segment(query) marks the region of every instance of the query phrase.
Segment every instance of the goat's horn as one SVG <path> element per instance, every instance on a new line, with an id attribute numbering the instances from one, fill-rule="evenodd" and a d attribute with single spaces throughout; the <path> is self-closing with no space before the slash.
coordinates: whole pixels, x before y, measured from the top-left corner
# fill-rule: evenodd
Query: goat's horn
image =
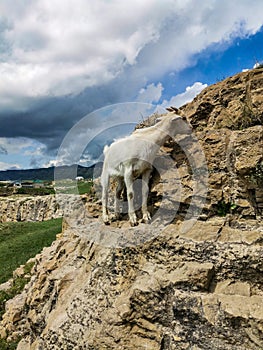
<path id="1" fill-rule="evenodd" d="M 169 107 L 167 107 L 166 110 L 170 112 L 173 112 L 178 113 L 179 111 L 179 109 L 175 107 L 171 106 Z"/>

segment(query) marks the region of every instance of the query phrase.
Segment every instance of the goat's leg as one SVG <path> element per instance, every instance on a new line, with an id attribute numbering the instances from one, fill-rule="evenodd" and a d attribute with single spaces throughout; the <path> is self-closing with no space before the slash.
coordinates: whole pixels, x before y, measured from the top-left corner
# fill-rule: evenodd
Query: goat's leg
<path id="1" fill-rule="evenodd" d="M 147 169 L 142 175 L 142 208 L 143 222 L 148 223 L 150 219 L 151 221 L 151 216 L 147 208 L 147 202 L 149 190 L 149 182 L 151 171 L 151 169 Z"/>
<path id="2" fill-rule="evenodd" d="M 108 212 L 108 192 L 109 180 L 109 176 L 107 175 L 106 177 L 103 173 L 101 178 L 102 192 L 102 218 L 105 224 L 107 224 L 110 222 Z"/>
<path id="3" fill-rule="evenodd" d="M 131 226 L 135 226 L 138 224 L 136 215 L 134 207 L 134 197 L 133 182 L 132 169 L 130 168 L 131 169 L 126 169 L 124 176 L 124 179 L 127 190 L 128 205 L 128 209 L 129 219 Z"/>
<path id="4" fill-rule="evenodd" d="M 118 220 L 120 217 L 120 200 L 121 194 L 124 188 L 124 183 L 123 179 L 118 177 L 117 180 L 117 186 L 115 194 L 115 202 L 114 215 L 114 219 Z"/>

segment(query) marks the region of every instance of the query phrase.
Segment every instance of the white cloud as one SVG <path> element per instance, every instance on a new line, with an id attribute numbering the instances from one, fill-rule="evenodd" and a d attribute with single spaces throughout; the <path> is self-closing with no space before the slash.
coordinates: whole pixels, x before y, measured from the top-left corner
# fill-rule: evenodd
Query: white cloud
<path id="1" fill-rule="evenodd" d="M 170 106 L 179 107 L 193 100 L 195 96 L 197 96 L 203 89 L 207 87 L 207 84 L 205 84 L 198 82 L 196 82 L 191 86 L 186 87 L 186 88 L 185 92 L 182 93 L 172 97 L 171 98 L 169 101 L 165 100 L 162 102 L 161 107 L 165 108 L 166 107 Z"/>
<path id="2" fill-rule="evenodd" d="M 57 160 L 51 159 L 53 160 L 49 160 L 43 164 L 43 168 L 54 167 L 65 165 L 65 163 Z"/>
<path id="3" fill-rule="evenodd" d="M 0 137 L 0 147 L 4 149 L 6 154 L 19 154 L 30 155 L 34 155 L 37 153 L 38 155 L 41 148 L 42 150 L 46 147 L 42 144 L 36 141 L 29 138 L 20 137 L 14 138 L 10 138 Z"/>
<path id="4" fill-rule="evenodd" d="M 41 167 L 44 161 L 47 157 L 46 152 L 46 146 L 39 142 L 32 139 L 23 137 L 11 138 L 4 138 L 0 137 L 0 166 L 0 170 L 22 168 L 37 167 Z"/>
<path id="5" fill-rule="evenodd" d="M 68 1 L 55 0 L 49 4 L 44 0 L 25 3 L 22 15 L 5 0 L 0 6 L 0 13 L 5 14 L 9 25 L 4 32 L 3 36 L 6 41 L 12 43 L 11 53 L 6 62 L 1 62 L 0 67 L 1 80 L 0 85 L 0 92 L 6 99 L 10 98 L 10 93 L 19 95 L 38 96 L 52 94 L 57 96 L 80 91 L 86 87 L 105 83 L 114 78 L 127 64 L 132 65 L 136 63 L 136 58 L 143 47 L 158 38 L 159 20 L 162 20 L 160 3 L 156 0 L 136 1 L 129 3 L 118 0 L 107 2 L 100 0 L 89 2 L 84 0 Z M 137 14 L 131 17 L 131 13 Z"/>
<path id="6" fill-rule="evenodd" d="M 249 0 L 198 1 L 194 0 L 181 1 L 173 0 L 135 0 L 131 2 L 120 0 L 105 1 L 101 0 L 88 1 L 84 0 L 54 0 L 50 2 L 43 0 L 12 1 L 2 0 L 0 6 L 2 28 L 0 30 L 1 39 L 5 46 L 6 50 L 0 63 L 0 96 L 1 105 L 9 107 L 16 103 L 18 97 L 36 97 L 48 95 L 59 96 L 79 92 L 86 87 L 105 84 L 119 75 L 129 67 L 133 67 L 134 79 L 141 79 L 141 86 L 170 70 L 178 71 L 191 63 L 192 56 L 214 43 L 230 40 L 234 37 L 255 33 L 263 23 L 262 17 L 263 3 Z"/>
<path id="7" fill-rule="evenodd" d="M 225 48 L 236 37 L 244 37 L 257 32 L 263 24 L 263 2 L 256 0 L 203 0 L 135 0 L 131 1 L 115 0 L 51 0 L 0 0 L 0 101 L 1 135 L 28 136 L 24 139 L 12 138 L 9 144 L 6 139 L 0 149 L 1 160 L 5 155 L 5 149 L 11 154 L 18 154 L 22 157 L 40 162 L 51 160 L 47 155 L 45 161 L 42 155 L 57 148 L 68 129 L 85 114 L 101 106 L 122 101 L 134 101 L 158 104 L 162 100 L 163 86 L 167 85 L 163 77 L 174 71 L 175 78 L 182 69 L 195 64 L 195 57 L 211 45 L 223 43 Z M 179 106 L 189 101 L 205 86 L 201 83 L 196 83 L 183 93 L 163 101 L 162 106 L 172 105 Z M 139 112 L 146 118 L 148 111 Z M 35 138 L 41 141 L 30 141 L 29 137 Z M 81 95 L 73 96 L 85 90 Z M 16 164 L 17 160 L 8 162 Z"/>
<path id="8" fill-rule="evenodd" d="M 21 169 L 21 168 L 19 164 L 8 163 L 0 161 L 0 168 L 1 172 L 3 170 L 7 170 L 11 169 L 13 170 L 17 169 Z"/>
<path id="9" fill-rule="evenodd" d="M 146 86 L 146 88 L 142 88 L 139 92 L 138 96 L 136 100 L 139 102 L 151 103 L 155 103 L 159 101 L 162 95 L 163 87 L 161 83 L 160 82 L 156 85 L 152 83 Z"/>

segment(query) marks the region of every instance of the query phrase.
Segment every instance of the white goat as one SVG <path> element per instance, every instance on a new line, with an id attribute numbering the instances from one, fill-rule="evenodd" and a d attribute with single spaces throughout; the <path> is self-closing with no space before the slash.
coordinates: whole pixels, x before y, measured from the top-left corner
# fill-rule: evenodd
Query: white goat
<path id="1" fill-rule="evenodd" d="M 147 201 L 149 189 L 148 185 L 153 163 L 157 153 L 160 148 L 168 138 L 177 134 L 189 134 L 192 130 L 188 123 L 184 122 L 185 118 L 178 115 L 173 111 L 165 116 L 153 126 L 136 130 L 129 136 L 114 142 L 109 146 L 105 146 L 104 151 L 104 162 L 101 176 L 102 194 L 102 216 L 104 223 L 109 223 L 109 218 L 107 205 L 108 199 L 108 190 L 110 177 L 114 177 L 117 181 L 117 186 L 115 196 L 115 218 L 119 218 L 120 212 L 120 196 L 125 184 L 127 191 L 129 220 L 132 227 L 137 225 L 137 219 L 134 207 L 134 196 L 133 183 L 138 177 L 142 176 L 142 207 L 143 221 L 148 222 L 151 218 L 150 214 L 147 209 Z"/>

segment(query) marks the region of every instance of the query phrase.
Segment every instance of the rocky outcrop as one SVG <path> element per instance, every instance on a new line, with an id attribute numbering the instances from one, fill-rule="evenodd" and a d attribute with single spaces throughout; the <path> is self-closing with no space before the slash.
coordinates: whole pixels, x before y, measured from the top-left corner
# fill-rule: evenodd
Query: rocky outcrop
<path id="1" fill-rule="evenodd" d="M 262 244 L 263 233 L 254 221 L 246 222 L 244 226 L 237 229 L 225 225 L 225 218 L 216 218 L 203 222 L 199 222 L 186 234 L 180 233 L 180 224 L 168 226 L 161 234 L 144 245 L 122 249 L 112 248 L 104 248 L 69 229 L 49 248 L 44 249 L 41 255 L 37 256 L 32 278 L 23 293 L 7 304 L 7 311 L 3 319 L 1 331 L 2 336 L 7 335 L 11 338 L 24 337 L 18 346 L 18 350 L 35 349 L 146 349 L 220 349 L 242 350 L 262 348 L 263 315 Z M 94 227 L 90 221 L 94 236 L 98 230 L 103 228 L 105 234 L 110 233 L 100 221 Z M 143 234 L 145 224 L 141 225 L 136 232 Z"/>
<path id="2" fill-rule="evenodd" d="M 6 311 L 0 326 L 0 336 L 9 340 L 21 339 L 17 350 L 66 349 L 108 350 L 113 349 L 124 350 L 184 350 L 258 350 L 263 348 L 263 283 L 262 168 L 262 159 L 263 69 L 258 69 L 232 77 L 206 89 L 189 104 L 180 109 L 194 125 L 194 136 L 166 142 L 155 164 L 160 176 L 153 177 L 150 207 L 155 219 L 150 225 L 141 224 L 137 227 L 131 228 L 125 218 L 106 227 L 99 217 L 100 205 L 92 201 L 74 198 L 70 201 L 64 199 L 61 208 L 66 216 L 63 232 L 50 248 L 46 248 L 36 257 L 31 279 L 22 293 L 6 303 Z M 151 125 L 152 117 L 146 124 Z"/>
<path id="3" fill-rule="evenodd" d="M 96 212 L 100 211 L 94 202 L 94 197 L 83 195 L 80 196 L 72 194 L 63 194 L 59 193 L 55 197 L 54 195 L 40 196 L 13 196 L 0 199 L 0 223 L 19 221 L 42 221 L 49 220 L 65 216 L 72 212 L 80 207 L 82 202 L 87 202 L 87 206 L 91 212 L 92 211 L 96 210 Z M 99 215 L 94 213 L 95 217 Z"/>
<path id="4" fill-rule="evenodd" d="M 188 117 L 195 130 L 196 135 L 204 150 L 209 174 L 208 210 L 215 209 L 211 212 L 215 214 L 218 209 L 218 203 L 231 207 L 239 214 L 244 217 L 254 217 L 262 215 L 263 211 L 263 127 L 263 68 L 238 74 L 203 90 L 192 102 L 182 107 L 181 111 Z"/>
<path id="5" fill-rule="evenodd" d="M 36 196 L 32 197 L 22 196 L 16 196 L 4 198 L 0 199 L 0 222 L 21 221 L 38 221 L 49 220 L 55 218 L 61 217 L 62 213 L 56 200 L 55 196 L 50 195 L 48 196 Z"/>
<path id="6" fill-rule="evenodd" d="M 156 198 L 163 196 L 163 184 L 169 181 L 169 187 L 173 189 L 172 193 L 169 199 L 171 208 L 177 206 L 179 201 L 182 209 L 188 206 L 194 193 L 194 187 L 202 180 L 204 171 L 207 175 L 207 181 L 205 185 L 208 192 L 202 191 L 206 198 L 206 204 L 203 212 L 203 216 L 223 215 L 231 213 L 244 218 L 254 218 L 262 216 L 263 210 L 263 113 L 263 69 L 256 69 L 251 71 L 236 75 L 205 89 L 191 102 L 179 109 L 179 113 L 186 116 L 193 127 L 194 137 L 172 140 L 166 143 L 159 161 L 163 163 L 163 154 L 173 159 L 176 163 L 176 167 L 166 163 L 162 166 L 156 161 L 158 170 L 162 173 L 162 181 L 152 189 L 156 191 Z M 153 116 L 137 127 L 145 127 L 154 124 L 157 116 Z M 198 161 L 202 156 L 205 160 Z"/>

